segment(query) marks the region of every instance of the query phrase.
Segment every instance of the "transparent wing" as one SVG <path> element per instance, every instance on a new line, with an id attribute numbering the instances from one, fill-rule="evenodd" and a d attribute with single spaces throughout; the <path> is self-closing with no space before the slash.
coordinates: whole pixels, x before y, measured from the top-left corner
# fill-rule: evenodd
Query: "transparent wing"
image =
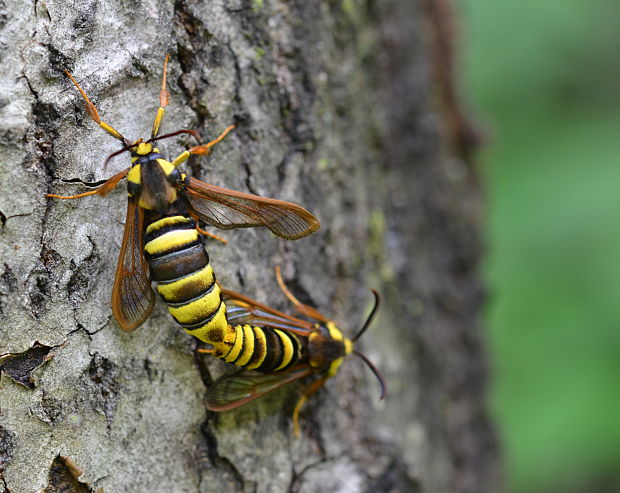
<path id="1" fill-rule="evenodd" d="M 280 237 L 292 240 L 304 237 L 320 229 L 320 222 L 312 214 L 302 207 L 292 203 L 239 192 L 208 184 L 194 178 L 188 177 L 185 181 L 185 191 L 192 207 L 203 221 L 221 229 L 227 229 L 264 226 Z"/>
<path id="2" fill-rule="evenodd" d="M 221 377 L 207 391 L 207 408 L 213 411 L 226 411 L 241 406 L 274 390 L 301 378 L 311 375 L 314 371 L 308 366 L 298 366 L 282 372 L 267 374 L 247 374 L 243 373 Z"/>
<path id="3" fill-rule="evenodd" d="M 299 335 L 306 336 L 314 329 L 314 324 L 308 321 L 291 316 L 271 308 L 237 292 L 225 289 L 221 289 L 227 309 L 227 315 L 228 323 L 232 325 L 242 324 L 257 325 L 265 328 L 265 326 L 287 330 Z"/>
<path id="4" fill-rule="evenodd" d="M 155 303 L 155 296 L 150 283 L 147 263 L 143 254 L 143 210 L 137 206 L 134 199 L 129 199 L 124 234 L 120 251 L 112 294 L 112 311 L 121 328 L 127 331 L 133 330 L 140 326 L 149 316 Z"/>

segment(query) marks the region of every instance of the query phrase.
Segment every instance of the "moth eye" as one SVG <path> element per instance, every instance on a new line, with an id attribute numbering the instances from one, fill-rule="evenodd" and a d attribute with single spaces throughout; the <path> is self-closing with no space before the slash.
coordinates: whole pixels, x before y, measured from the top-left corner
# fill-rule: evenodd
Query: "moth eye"
<path id="1" fill-rule="evenodd" d="M 176 184 L 180 183 L 182 178 L 179 170 L 175 168 L 168 176 L 168 181 L 171 183 Z"/>

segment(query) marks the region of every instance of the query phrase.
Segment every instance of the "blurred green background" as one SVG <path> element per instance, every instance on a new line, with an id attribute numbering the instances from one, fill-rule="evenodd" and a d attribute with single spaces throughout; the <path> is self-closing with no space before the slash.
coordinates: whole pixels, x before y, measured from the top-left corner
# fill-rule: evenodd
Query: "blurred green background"
<path id="1" fill-rule="evenodd" d="M 488 208 L 486 276 L 490 295 L 486 315 L 493 369 L 491 408 L 500 432 L 505 454 L 506 491 L 513 493 L 564 492 L 620 492 L 620 8 L 619 0 L 526 0 L 505 2 L 458 0 L 463 21 L 464 63 L 468 96 L 485 123 L 490 139 L 480 158 L 486 179 Z"/>

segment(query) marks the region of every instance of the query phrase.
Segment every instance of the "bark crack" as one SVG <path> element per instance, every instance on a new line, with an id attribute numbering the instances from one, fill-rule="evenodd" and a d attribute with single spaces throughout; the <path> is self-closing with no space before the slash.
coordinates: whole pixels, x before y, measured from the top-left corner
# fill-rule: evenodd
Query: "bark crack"
<path id="1" fill-rule="evenodd" d="M 110 432 L 119 399 L 120 385 L 117 380 L 120 375 L 120 368 L 113 362 L 109 359 L 102 356 L 96 351 L 92 356 L 90 363 L 86 371 L 90 383 L 97 390 L 93 395 L 93 405 L 95 409 L 103 413 L 106 418 L 108 431 Z"/>
<path id="2" fill-rule="evenodd" d="M 28 212 L 15 214 L 9 216 L 5 216 L 0 210 L 0 223 L 1 223 L 0 227 L 4 227 L 7 221 L 10 219 L 18 217 L 27 217 L 31 215 L 36 211 L 33 210 Z"/>
<path id="3" fill-rule="evenodd" d="M 73 460 L 65 456 L 57 455 L 50 466 L 48 477 L 48 486 L 41 493 L 53 493 L 62 491 L 68 493 L 103 493 L 103 488 L 94 489 L 87 484 L 78 479 L 82 475 L 83 471 Z"/>
<path id="4" fill-rule="evenodd" d="M 71 259 L 69 269 L 73 272 L 67 284 L 66 288 L 68 295 L 68 299 L 76 306 L 83 302 L 98 282 L 99 276 L 103 269 L 103 264 L 101 256 L 95 243 L 88 234 L 87 238 L 91 245 L 91 251 L 87 257 L 82 260 L 77 264 Z"/>
<path id="5" fill-rule="evenodd" d="M 49 193 L 54 180 L 53 169 L 55 165 L 54 146 L 53 142 L 58 137 L 57 122 L 60 116 L 58 110 L 51 104 L 41 101 L 38 91 L 34 87 L 23 69 L 22 75 L 35 101 L 32 107 L 32 113 L 34 117 L 34 123 L 31 135 L 34 142 L 36 161 L 44 179 L 46 188 Z M 41 268 L 35 268 L 30 274 L 26 282 L 31 302 L 29 308 L 34 318 L 39 319 L 49 298 L 51 289 L 53 268 L 59 263 L 61 257 L 58 253 L 46 246 L 45 236 L 47 222 L 49 218 L 51 203 L 46 199 L 44 212 L 41 218 L 41 235 L 39 240 L 41 247 L 40 254 Z M 44 45 L 49 49 L 49 45 Z"/>
<path id="6" fill-rule="evenodd" d="M 287 492 L 290 493 L 298 493 L 298 492 L 302 485 L 302 480 L 305 474 L 316 468 L 331 462 L 336 462 L 344 458 L 352 459 L 347 453 L 343 453 L 330 457 L 326 456 L 319 460 L 306 465 L 298 472 L 297 472 L 293 463 L 292 468 L 292 477 Z"/>
<path id="7" fill-rule="evenodd" d="M 33 373 L 44 364 L 53 358 L 54 354 L 51 350 L 60 346 L 46 346 L 35 342 L 33 346 L 25 351 L 18 353 L 8 353 L 0 355 L 0 374 L 5 374 L 16 383 L 21 385 L 31 390 L 35 389 L 35 385 Z"/>
<path id="8" fill-rule="evenodd" d="M 207 450 L 207 455 L 211 464 L 216 468 L 227 474 L 233 479 L 237 486 L 236 491 L 244 492 L 246 488 L 246 481 L 241 473 L 230 459 L 219 454 L 217 438 L 213 432 L 208 426 L 210 420 L 207 420 L 202 427 L 202 432 L 204 437 Z"/>
<path id="9" fill-rule="evenodd" d="M 17 446 L 18 441 L 16 435 L 0 425 L 0 480 L 4 488 L 1 493 L 10 493 L 4 475 L 5 468 L 10 462 L 13 456 L 14 451 Z"/>
<path id="10" fill-rule="evenodd" d="M 104 184 L 107 180 L 105 179 L 93 182 L 86 181 L 80 178 L 70 178 L 68 179 L 60 179 L 59 181 L 63 182 L 64 183 L 78 183 L 87 187 L 94 188 L 96 188 Z"/>
<path id="11" fill-rule="evenodd" d="M 252 172 L 248 162 L 244 161 L 242 164 L 246 174 L 245 181 L 246 186 L 249 192 L 256 195 L 258 194 L 253 185 L 252 184 Z"/>

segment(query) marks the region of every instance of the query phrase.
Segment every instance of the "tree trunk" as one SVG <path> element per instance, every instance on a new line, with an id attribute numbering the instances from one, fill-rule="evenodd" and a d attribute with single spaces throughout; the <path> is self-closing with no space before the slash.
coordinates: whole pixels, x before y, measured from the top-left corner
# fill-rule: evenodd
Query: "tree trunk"
<path id="1" fill-rule="evenodd" d="M 482 492 L 495 490 L 497 466 L 495 437 L 484 409 L 486 366 L 478 320 L 483 293 L 478 280 L 480 196 L 474 169 L 468 164 L 468 133 L 451 84 L 450 21 L 445 0 L 329 1 L 228 0 L 220 2 L 96 0 L 70 1 L 0 2 L 2 54 L 0 305 L 0 366 L 0 492 L 77 491 L 133 492 L 312 491 Z M 260 229 L 224 232 L 228 245 L 209 240 L 207 247 L 220 284 L 293 314 L 276 284 L 272 268 L 280 264 L 295 295 L 333 319 L 351 337 L 362 324 L 371 306 L 370 287 L 382 292 L 383 305 L 375 322 L 357 346 L 382 370 L 388 382 L 388 399 L 379 403 L 377 382 L 358 358 L 349 357 L 340 371 L 301 411 L 302 438 L 292 436 L 291 415 L 300 387 L 291 385 L 235 410 L 217 414 L 205 410 L 205 395 L 213 379 L 232 368 L 195 352 L 198 341 L 177 328 L 160 301 L 147 323 L 135 332 L 123 333 L 111 316 L 110 296 L 125 214 L 126 193 L 123 184 L 105 199 L 95 196 L 67 202 L 44 198 L 44 193 L 72 194 L 85 191 L 127 166 L 127 156 L 118 156 L 103 170 L 102 161 L 119 146 L 86 115 L 81 98 L 62 71 L 70 70 L 96 105 L 103 120 L 131 139 L 147 136 L 157 108 L 163 58 L 168 51 L 171 99 L 161 132 L 196 128 L 206 140 L 234 122 L 237 129 L 206 158 L 190 160 L 183 169 L 199 179 L 230 188 L 300 203 L 322 220 L 321 231 L 303 240 L 287 243 Z M 162 153 L 172 159 L 191 142 L 182 137 L 161 142 Z"/>

